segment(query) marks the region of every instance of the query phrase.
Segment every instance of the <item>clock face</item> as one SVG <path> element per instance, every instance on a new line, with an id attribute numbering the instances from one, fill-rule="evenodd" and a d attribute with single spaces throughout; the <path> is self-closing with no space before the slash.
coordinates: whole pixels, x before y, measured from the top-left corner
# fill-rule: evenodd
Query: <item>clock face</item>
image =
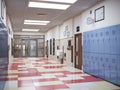
<path id="1" fill-rule="evenodd" d="M 95 10 L 95 19 L 96 23 L 98 21 L 104 20 L 104 6 L 101 7 Z"/>
<path id="2" fill-rule="evenodd" d="M 90 17 L 88 17 L 87 20 L 87 24 L 92 24 L 93 23 L 93 19 Z"/>

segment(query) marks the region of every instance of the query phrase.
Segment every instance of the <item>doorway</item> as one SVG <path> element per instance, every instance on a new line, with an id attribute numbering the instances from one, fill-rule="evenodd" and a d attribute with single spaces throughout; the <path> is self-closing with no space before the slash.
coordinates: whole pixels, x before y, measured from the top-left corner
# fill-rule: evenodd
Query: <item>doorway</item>
<path id="1" fill-rule="evenodd" d="M 44 57 L 44 40 L 42 39 L 22 39 L 21 42 L 21 56 L 24 57 Z"/>
<path id="2" fill-rule="evenodd" d="M 74 40 L 75 38 L 74 46 L 75 44 L 75 63 L 74 61 L 75 68 L 81 69 L 82 71 L 82 33 L 78 34 L 76 34 Z"/>
<path id="3" fill-rule="evenodd" d="M 45 55 L 45 49 L 44 51 L 45 47 L 45 43 L 43 42 L 45 42 L 45 38 L 44 35 L 37 35 L 33 36 L 35 35 L 32 36 L 28 35 L 24 36 L 20 35 L 14 35 L 14 57 L 44 57 Z"/>

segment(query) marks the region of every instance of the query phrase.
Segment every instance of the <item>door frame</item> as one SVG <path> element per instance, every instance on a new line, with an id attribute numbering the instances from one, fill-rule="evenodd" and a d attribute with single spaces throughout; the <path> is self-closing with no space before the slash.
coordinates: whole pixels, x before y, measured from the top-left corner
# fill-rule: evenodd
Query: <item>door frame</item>
<path id="1" fill-rule="evenodd" d="M 74 44 L 75 46 L 74 46 L 74 67 L 82 70 L 82 62 L 84 61 L 82 60 L 82 33 L 76 34 L 74 35 Z M 80 36 L 80 38 L 81 40 L 78 39 L 78 45 L 79 45 L 78 50 L 79 52 L 77 53 L 76 51 L 76 38 L 77 36 Z M 78 65 L 76 65 L 76 62 L 77 60 L 76 60 L 76 54 L 80 55 L 78 56 Z M 80 43 L 79 41 L 81 41 Z M 81 50 L 80 52 L 79 50 Z M 80 44 L 81 43 L 81 44 Z M 79 54 L 78 53 L 79 53 Z"/>

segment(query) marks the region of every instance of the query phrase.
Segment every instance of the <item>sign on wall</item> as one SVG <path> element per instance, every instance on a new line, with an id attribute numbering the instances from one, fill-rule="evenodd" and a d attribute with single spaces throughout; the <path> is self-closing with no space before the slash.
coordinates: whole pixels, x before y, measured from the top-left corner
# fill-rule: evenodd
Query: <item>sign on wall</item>
<path id="1" fill-rule="evenodd" d="M 69 37 L 70 36 L 70 32 L 68 28 L 68 24 L 67 26 L 66 24 L 65 29 L 63 33 L 64 38 L 65 37 Z"/>
<path id="2" fill-rule="evenodd" d="M 105 7 L 104 6 L 97 8 L 95 11 L 95 22 L 97 22 L 105 19 Z"/>

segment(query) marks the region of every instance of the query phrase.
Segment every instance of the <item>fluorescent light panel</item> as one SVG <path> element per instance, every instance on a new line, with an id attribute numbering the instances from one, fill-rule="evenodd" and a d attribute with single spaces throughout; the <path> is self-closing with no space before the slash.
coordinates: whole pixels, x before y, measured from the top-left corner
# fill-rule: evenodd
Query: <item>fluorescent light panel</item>
<path id="1" fill-rule="evenodd" d="M 76 2 L 78 0 L 38 0 L 41 1 L 46 1 L 53 2 L 66 3 L 71 3 L 71 4 Z"/>
<path id="2" fill-rule="evenodd" d="M 36 20 L 24 20 L 24 24 L 33 25 L 46 25 L 51 21 L 46 21 Z"/>
<path id="3" fill-rule="evenodd" d="M 51 21 L 47 21 L 37 20 L 24 20 L 24 22 L 35 23 L 49 23 Z"/>
<path id="4" fill-rule="evenodd" d="M 44 8 L 55 9 L 59 9 L 64 10 L 68 8 L 69 6 L 70 8 L 70 5 L 62 4 L 57 4 L 49 3 L 35 2 L 29 2 L 29 3 L 28 7 L 39 8 Z"/>
<path id="5" fill-rule="evenodd" d="M 36 32 L 40 30 L 38 29 L 22 29 L 22 31 L 31 31 L 34 32 L 32 31 Z"/>
<path id="6" fill-rule="evenodd" d="M 23 24 L 32 25 L 48 25 L 45 23 L 25 23 Z"/>

